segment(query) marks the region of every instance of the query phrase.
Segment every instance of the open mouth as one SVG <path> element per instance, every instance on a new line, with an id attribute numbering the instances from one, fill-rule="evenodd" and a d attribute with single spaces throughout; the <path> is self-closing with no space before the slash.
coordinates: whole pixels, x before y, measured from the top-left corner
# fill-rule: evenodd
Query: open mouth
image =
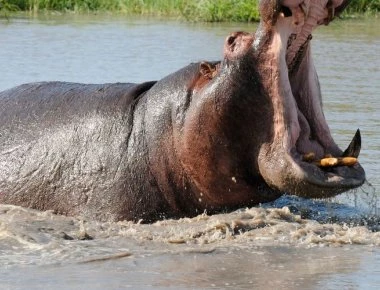
<path id="1" fill-rule="evenodd" d="M 330 1 L 324 0 L 316 1 L 284 0 L 273 26 L 270 31 L 271 39 L 267 50 L 276 64 L 270 76 L 272 85 L 268 86 L 274 109 L 274 129 L 272 143 L 263 145 L 259 158 L 259 166 L 261 174 L 269 185 L 283 191 L 302 196 L 322 198 L 329 197 L 359 186 L 365 182 L 365 172 L 358 162 L 361 145 L 360 131 L 358 130 L 348 147 L 344 152 L 337 146 L 332 137 L 323 113 L 321 95 L 317 74 L 312 60 L 310 43 L 312 32 L 319 25 L 327 24 L 346 7 L 349 1 L 340 0 Z"/>

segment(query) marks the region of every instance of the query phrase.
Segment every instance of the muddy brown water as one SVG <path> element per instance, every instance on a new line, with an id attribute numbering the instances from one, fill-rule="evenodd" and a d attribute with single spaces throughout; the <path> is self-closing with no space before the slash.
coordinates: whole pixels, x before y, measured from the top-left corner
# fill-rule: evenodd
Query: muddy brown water
<path id="1" fill-rule="evenodd" d="M 343 147 L 347 146 L 357 128 L 362 130 L 363 147 L 360 160 L 367 173 L 368 183 L 356 191 L 343 194 L 335 199 L 315 201 L 286 196 L 275 202 L 226 214 L 210 216 L 204 214 L 194 218 L 164 221 L 149 225 L 135 224 L 128 222 L 102 223 L 0 204 L 0 289 L 148 289 L 224 289 L 380 289 L 380 179 L 379 175 L 380 137 L 380 19 L 359 19 L 335 23 L 316 32 L 313 41 L 314 56 L 323 92 L 325 113 L 336 141 Z M 242 24 L 191 24 L 174 21 L 151 20 L 104 16 L 55 16 L 37 19 L 19 18 L 0 22 L 0 90 L 27 82 L 53 80 L 95 83 L 126 81 L 135 82 L 158 79 L 194 61 L 220 59 L 224 40 L 229 32 L 237 30 L 253 31 L 256 25 Z"/>

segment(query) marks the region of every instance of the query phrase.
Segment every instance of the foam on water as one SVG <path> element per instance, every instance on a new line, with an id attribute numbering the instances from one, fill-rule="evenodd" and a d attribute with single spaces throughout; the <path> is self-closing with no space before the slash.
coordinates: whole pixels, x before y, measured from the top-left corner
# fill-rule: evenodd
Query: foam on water
<path id="1" fill-rule="evenodd" d="M 58 216 L 48 211 L 42 212 L 9 205 L 0 205 L 0 248 L 3 265 L 35 264 L 40 265 L 73 262 L 83 262 L 94 259 L 112 259 L 126 256 L 130 254 L 139 255 L 150 253 L 157 253 L 199 251 L 210 251 L 231 246 L 239 248 L 251 248 L 257 246 L 278 246 L 301 247 L 305 248 L 350 245 L 380 246 L 380 232 L 375 232 L 365 226 L 359 226 L 351 225 L 341 221 L 337 223 L 328 223 L 304 218 L 299 214 L 293 212 L 299 199 L 294 197 L 285 197 L 283 201 L 295 201 L 292 205 L 278 208 L 266 206 L 243 209 L 231 213 L 212 215 L 203 214 L 193 218 L 185 218 L 177 220 L 165 220 L 150 224 L 142 224 L 125 221 L 117 222 L 99 222 L 73 217 Z M 310 207 L 310 211 L 323 212 L 323 207 L 319 201 L 314 207 Z M 330 214 L 333 209 L 329 208 Z"/>

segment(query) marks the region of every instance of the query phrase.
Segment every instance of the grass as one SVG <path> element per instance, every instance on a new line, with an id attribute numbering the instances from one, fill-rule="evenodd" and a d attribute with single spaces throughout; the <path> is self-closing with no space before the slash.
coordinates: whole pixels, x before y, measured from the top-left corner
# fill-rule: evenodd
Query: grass
<path id="1" fill-rule="evenodd" d="M 380 11 L 380 0 L 353 0 L 347 8 L 346 14 L 347 13 L 373 13 L 379 13 Z"/>
<path id="2" fill-rule="evenodd" d="M 15 10 L 28 11 L 31 13 L 39 13 L 49 11 L 57 11 L 66 12 L 71 11 L 81 13 L 85 13 L 99 11 L 107 11 L 128 14 L 153 15 L 157 16 L 178 17 L 183 18 L 189 21 L 203 21 L 212 22 L 227 21 L 244 22 L 257 21 L 259 17 L 257 6 L 258 0 L 0 0 L 0 10 L 8 13 Z M 361 14 L 377 14 L 380 10 L 380 0 L 353 0 L 344 15 Z"/>

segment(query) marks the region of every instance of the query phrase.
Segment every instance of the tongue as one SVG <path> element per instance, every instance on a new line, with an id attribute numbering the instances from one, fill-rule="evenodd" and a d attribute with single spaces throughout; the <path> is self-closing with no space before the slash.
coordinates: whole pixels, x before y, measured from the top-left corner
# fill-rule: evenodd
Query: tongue
<path id="1" fill-rule="evenodd" d="M 309 123 L 308 122 L 306 118 L 300 110 L 298 110 L 298 117 L 299 123 L 301 130 L 300 135 L 297 141 L 296 146 L 298 153 L 302 154 L 303 155 L 312 152 L 316 158 L 323 158 L 325 154 L 325 150 L 323 148 L 319 143 L 319 142 L 311 138 L 311 134 L 312 134 Z"/>

